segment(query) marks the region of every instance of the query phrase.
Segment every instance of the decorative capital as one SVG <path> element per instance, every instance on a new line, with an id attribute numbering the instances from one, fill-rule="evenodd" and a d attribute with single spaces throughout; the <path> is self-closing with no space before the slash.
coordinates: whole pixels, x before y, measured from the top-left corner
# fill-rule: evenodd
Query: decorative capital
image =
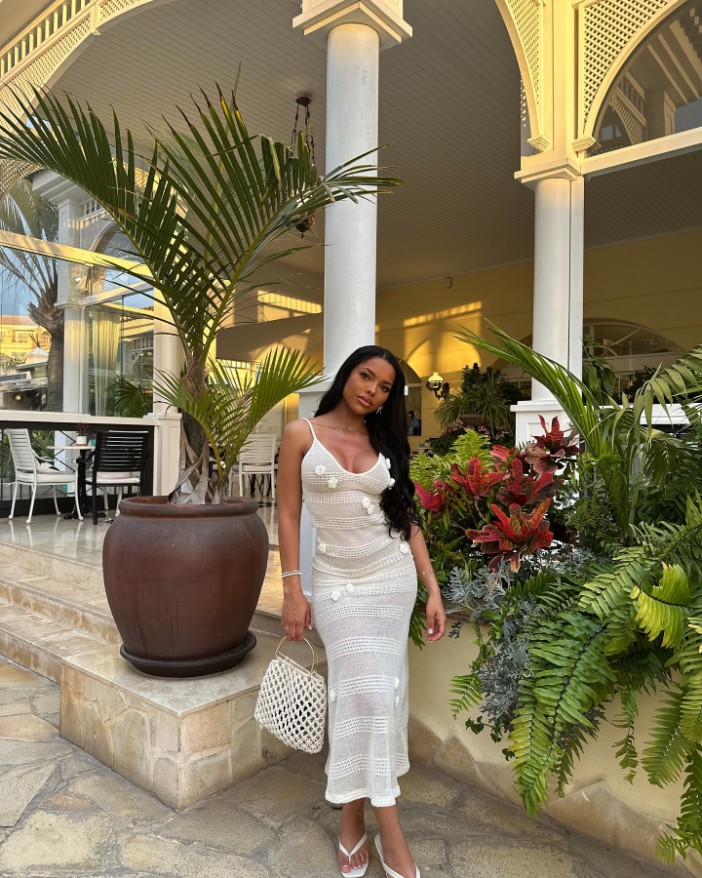
<path id="1" fill-rule="evenodd" d="M 398 44 L 412 36 L 412 28 L 403 20 L 403 0 L 302 0 L 302 13 L 293 19 L 293 27 L 302 29 L 305 36 L 326 38 L 330 30 L 342 24 L 361 24 L 371 27 L 379 34 L 381 50 Z"/>
<path id="2" fill-rule="evenodd" d="M 566 179 L 572 182 L 583 176 L 580 164 L 567 157 L 559 157 L 545 162 L 541 156 L 535 157 L 524 157 L 522 161 L 522 170 L 515 174 L 515 179 L 532 187 L 543 179 Z M 532 163 L 527 160 L 531 159 L 541 159 L 540 161 Z"/>

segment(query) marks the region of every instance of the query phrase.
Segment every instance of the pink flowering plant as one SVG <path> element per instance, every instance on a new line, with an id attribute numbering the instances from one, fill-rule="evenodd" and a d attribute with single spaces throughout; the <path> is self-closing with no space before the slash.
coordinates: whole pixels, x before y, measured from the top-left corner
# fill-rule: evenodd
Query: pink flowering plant
<path id="1" fill-rule="evenodd" d="M 455 441 L 448 455 L 432 457 L 420 456 L 413 461 L 411 473 L 414 480 L 421 522 L 439 581 L 446 584 L 454 567 L 477 569 L 486 565 L 493 573 L 506 563 L 515 574 L 519 571 L 524 559 L 551 545 L 555 535 L 549 519 L 555 494 L 565 485 L 565 466 L 573 461 L 578 450 L 571 436 L 562 431 L 556 417 L 548 427 L 542 417 L 543 434 L 521 449 L 490 445 L 487 436 L 469 429 Z"/>

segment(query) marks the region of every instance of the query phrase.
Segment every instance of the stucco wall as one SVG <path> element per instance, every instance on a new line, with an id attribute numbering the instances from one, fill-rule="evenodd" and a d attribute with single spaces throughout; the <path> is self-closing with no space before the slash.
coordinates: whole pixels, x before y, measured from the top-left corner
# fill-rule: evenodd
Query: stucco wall
<path id="1" fill-rule="evenodd" d="M 519 803 L 511 770 L 501 751 L 505 744 L 494 744 L 486 730 L 478 735 L 465 729 L 465 714 L 453 720 L 449 706 L 451 677 L 466 671 L 475 654 L 472 632 L 464 626 L 458 639 L 446 638 L 421 650 L 410 644 L 410 747 L 412 760 L 421 764 L 433 765 L 453 776 L 506 800 Z M 588 741 L 563 799 L 554 793 L 543 814 L 575 832 L 587 835 L 641 858 L 655 862 L 655 841 L 658 833 L 677 819 L 682 784 L 659 788 L 648 783 L 641 768 L 633 784 L 627 782 L 617 762 L 612 744 L 623 736 L 622 730 L 604 721 L 597 741 Z M 635 730 L 639 756 L 647 740 L 656 699 L 654 695 L 639 700 L 640 717 Z M 692 854 L 671 870 L 670 874 L 702 877 L 702 857 Z M 608 717 L 615 717 L 620 711 L 616 701 L 608 712 Z"/>
<path id="2" fill-rule="evenodd" d="M 525 262 L 452 278 L 452 287 L 446 288 L 444 279 L 380 291 L 377 302 L 378 342 L 405 359 L 423 380 L 435 370 L 456 387 L 462 367 L 475 361 L 488 365 L 492 358 L 454 339 L 456 328 L 465 327 L 481 334 L 487 333 L 487 320 L 520 339 L 532 334 L 533 264 Z M 702 341 L 702 274 L 699 269 L 699 254 L 702 250 L 702 231 L 688 233 L 587 250 L 585 258 L 585 317 L 622 320 L 650 327 L 685 349 Z M 422 402 L 423 435 L 437 435 L 437 426 L 432 416 L 438 402 L 430 392 L 424 391 Z"/>

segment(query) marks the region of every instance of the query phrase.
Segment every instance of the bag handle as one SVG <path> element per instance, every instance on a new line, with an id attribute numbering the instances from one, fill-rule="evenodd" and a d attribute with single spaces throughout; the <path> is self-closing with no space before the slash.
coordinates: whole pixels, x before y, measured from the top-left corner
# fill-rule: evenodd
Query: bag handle
<path id="1" fill-rule="evenodd" d="M 317 651 L 315 647 L 307 638 L 303 638 L 304 642 L 309 646 L 313 657 L 312 665 L 310 669 L 311 674 L 315 672 L 319 663 L 319 659 Z M 287 636 L 283 636 L 280 641 L 276 649 L 276 657 L 284 657 L 281 651 L 283 644 L 295 641 L 288 641 Z"/>

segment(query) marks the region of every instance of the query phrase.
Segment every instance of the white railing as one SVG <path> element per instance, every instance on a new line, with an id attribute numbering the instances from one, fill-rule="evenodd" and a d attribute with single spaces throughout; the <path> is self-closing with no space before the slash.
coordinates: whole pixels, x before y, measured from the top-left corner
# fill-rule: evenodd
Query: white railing
<path id="1" fill-rule="evenodd" d="M 97 10 L 101 0 L 57 0 L 8 45 L 0 56 L 0 80 L 28 58 L 35 50 L 52 39 L 60 32 L 75 22 L 77 18 L 90 16 L 92 12 L 91 7 Z"/>

